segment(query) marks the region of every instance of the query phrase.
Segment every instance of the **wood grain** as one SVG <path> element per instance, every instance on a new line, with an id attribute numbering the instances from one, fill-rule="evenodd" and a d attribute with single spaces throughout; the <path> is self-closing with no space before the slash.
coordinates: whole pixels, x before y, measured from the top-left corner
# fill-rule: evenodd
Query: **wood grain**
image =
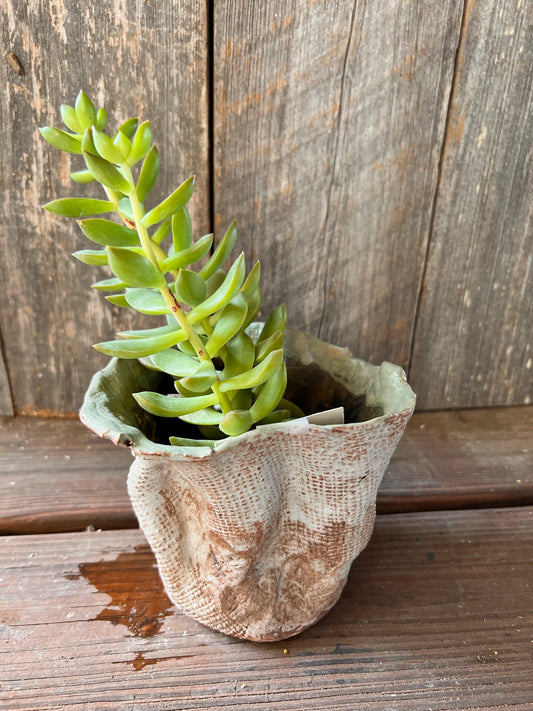
<path id="1" fill-rule="evenodd" d="M 38 126 L 59 124 L 59 104 L 73 102 L 80 87 L 107 106 L 114 123 L 136 114 L 152 121 L 155 139 L 160 148 L 162 169 L 155 197 L 163 198 L 193 172 L 197 175 L 197 196 L 194 207 L 199 235 L 208 230 L 209 214 L 206 66 L 206 5 L 188 0 L 174 0 L 164 3 L 84 2 L 82 7 L 73 0 L 54 0 L 48 3 L 23 3 L 7 0 L 0 11 L 3 54 L 16 53 L 24 72 L 21 76 L 6 60 L 0 63 L 1 94 L 0 143 L 2 158 L 1 185 L 4 209 L 0 242 L 0 325 L 16 411 L 31 414 L 63 414 L 77 411 L 91 374 L 105 363 L 105 358 L 91 349 L 92 343 L 112 338 L 115 330 L 143 323 L 138 317 L 108 304 L 88 288 L 96 272 L 70 258 L 70 252 L 88 245 L 72 221 L 52 217 L 39 206 L 53 198 L 86 192 L 69 182 L 69 158 L 48 146 L 38 135 Z"/>
<path id="2" fill-rule="evenodd" d="M 4 357 L 1 338 L 0 339 L 0 415 L 13 415 L 14 413 L 7 370 Z"/>
<path id="3" fill-rule="evenodd" d="M 533 280 L 532 275 L 533 233 L 531 226 L 533 179 L 531 144 L 533 137 L 533 46 L 530 40 L 531 7 L 514 0 L 487 3 L 467 0 L 443 156 L 433 229 L 410 376 L 421 408 L 462 407 L 533 402 Z"/>
<path id="4" fill-rule="evenodd" d="M 138 530 L 4 538 L 0 553 L 3 594 L 0 602 L 3 641 L 0 650 L 0 703 L 11 709 L 122 709 L 138 707 L 159 711 L 175 709 L 274 709 L 284 711 L 326 707 L 334 711 L 361 709 L 449 709 L 526 708 L 531 698 L 533 599 L 529 591 L 533 509 L 518 509 L 379 516 L 371 543 L 356 561 L 339 604 L 321 621 L 298 637 L 279 643 L 258 644 L 237 641 L 206 629 L 172 608 L 161 587 L 153 557 Z"/>
<path id="5" fill-rule="evenodd" d="M 533 407 L 522 407 L 435 413 L 416 413 L 411 420 L 385 475 L 378 494 L 378 512 L 388 513 L 445 509 L 533 504 L 533 449 L 530 443 L 533 426 Z M 81 531 L 88 527 L 111 529 L 137 527 L 137 522 L 126 491 L 126 476 L 132 460 L 128 451 L 96 437 L 76 421 L 13 417 L 0 418 L 0 534 Z"/>
<path id="6" fill-rule="evenodd" d="M 416 2 L 358 3 L 347 0 L 307 2 L 269 2 L 268 7 L 236 2 L 215 4 L 215 211 L 217 228 L 222 229 L 235 214 L 248 260 L 262 259 L 265 312 L 281 301 L 287 301 L 290 323 L 332 342 L 350 347 L 354 354 L 376 362 L 387 359 L 406 366 L 408 362 L 418 289 L 421 283 L 446 112 L 461 21 L 462 2 L 454 0 L 442 3 Z"/>

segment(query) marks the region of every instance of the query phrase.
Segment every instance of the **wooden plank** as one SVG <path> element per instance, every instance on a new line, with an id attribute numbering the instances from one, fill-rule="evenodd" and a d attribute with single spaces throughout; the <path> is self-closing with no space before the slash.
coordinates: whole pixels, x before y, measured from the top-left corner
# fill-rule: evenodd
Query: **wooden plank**
<path id="1" fill-rule="evenodd" d="M 530 442 L 533 429 L 533 407 L 414 414 L 393 458 L 379 490 L 377 506 L 380 513 L 495 506 L 524 505 L 533 503 L 533 449 Z M 126 478 L 131 461 L 129 452 L 96 437 L 76 421 L 33 418 L 0 418 L 0 534 L 81 531 L 89 527 L 110 529 L 136 527 L 137 523 L 127 495 Z"/>
<path id="2" fill-rule="evenodd" d="M 0 418 L 0 534 L 11 533 L 21 534 L 72 531 L 82 531 L 88 527 L 112 529 L 138 527 L 127 493 L 126 478 L 132 459 L 128 449 L 113 446 L 110 442 L 100 439 L 76 420 L 11 417 Z"/>
<path id="3" fill-rule="evenodd" d="M 275 709 L 279 711 L 325 708 L 335 711 L 359 709 L 450 709 L 527 708 L 531 700 L 532 680 L 533 599 L 530 593 L 533 508 L 379 516 L 371 543 L 355 563 L 340 602 L 324 619 L 298 637 L 278 643 L 257 644 L 234 640 L 203 627 L 176 611 L 165 596 L 152 557 L 139 531 L 24 536 L 4 539 L 0 554 L 3 594 L 0 603 L 3 626 L 0 650 L 0 702 L 10 709 L 108 709 L 141 707 L 155 711 L 175 709 Z"/>
<path id="4" fill-rule="evenodd" d="M 54 218 L 39 207 L 52 198 L 70 194 L 69 159 L 48 146 L 39 136 L 37 126 L 59 124 L 59 104 L 73 102 L 80 87 L 107 106 L 113 123 L 136 114 L 153 122 L 154 136 L 161 152 L 162 170 L 155 196 L 161 199 L 192 173 L 196 173 L 198 195 L 195 204 L 198 231 L 208 231 L 209 215 L 206 67 L 206 4 L 185 0 L 172 0 L 163 4 L 84 1 L 82 9 L 78 2 L 26 3 L 7 0 L 0 10 L 2 46 L 17 56 L 24 73 L 20 75 L 4 57 L 0 65 L 0 149 L 2 156 L 1 186 L 3 199 L 3 216 L 0 239 L 0 324 L 17 413 L 59 415 L 77 411 L 92 373 L 103 365 L 106 359 L 91 348 L 92 343 L 112 338 L 115 330 L 143 324 L 139 317 L 104 302 L 102 296 L 88 288 L 96 272 L 70 258 L 69 253 L 88 244 L 72 221 Z M 73 194 L 88 194 L 74 185 Z M 80 158 L 71 161 L 78 167 Z"/>
<path id="5" fill-rule="evenodd" d="M 421 283 L 447 105 L 461 21 L 462 2 L 454 0 L 439 3 L 417 0 L 413 2 L 359 3 L 350 0 L 271 3 L 261 8 L 255 3 L 215 3 L 214 89 L 215 149 L 215 225 L 220 232 L 235 215 L 240 225 L 241 242 L 249 260 L 262 259 L 264 311 L 286 300 L 291 324 L 332 342 L 350 347 L 355 354 L 377 363 L 385 358 L 406 366 L 408 362 L 418 289 Z"/>
<path id="6" fill-rule="evenodd" d="M 415 413 L 411 420 L 391 462 L 378 494 L 378 512 L 388 513 L 497 506 L 533 505 L 533 448 L 530 443 L 533 430 L 533 407 L 514 407 L 465 410 L 429 413 Z"/>
<path id="7" fill-rule="evenodd" d="M 533 176 L 530 149 L 533 132 L 533 46 L 529 37 L 528 8 L 514 0 L 486 3 L 468 0 L 447 129 L 429 259 L 416 334 L 410 378 L 422 408 L 464 407 L 533 402 L 533 348 L 532 335 L 533 311 L 531 257 L 533 250 L 533 231 L 531 227 Z"/>
<path id="8" fill-rule="evenodd" d="M 13 415 L 14 413 L 7 370 L 4 357 L 1 340 L 0 337 L 0 415 Z"/>

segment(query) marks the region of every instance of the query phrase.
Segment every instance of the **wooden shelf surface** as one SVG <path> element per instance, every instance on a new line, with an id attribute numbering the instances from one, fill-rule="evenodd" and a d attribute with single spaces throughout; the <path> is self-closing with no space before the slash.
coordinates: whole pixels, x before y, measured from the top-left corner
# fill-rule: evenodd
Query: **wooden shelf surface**
<path id="1" fill-rule="evenodd" d="M 485 507 L 500 507 L 533 504 L 533 407 L 514 407 L 414 414 L 388 469 L 378 493 L 378 513 L 388 513 Z M 0 533 L 11 534 L 81 531 L 89 526 L 105 529 L 131 528 L 138 526 L 126 492 L 126 475 L 132 460 L 128 450 L 99 439 L 75 420 L 2 417 L 0 421 Z"/>
<path id="2" fill-rule="evenodd" d="M 148 709 L 152 711 L 192 709 L 274 709 L 278 711 L 396 709 L 525 709 L 532 699 L 533 669 L 533 609 L 531 553 L 533 541 L 533 507 L 508 509 L 419 513 L 378 516 L 372 541 L 355 562 L 341 600 L 320 622 L 299 636 L 277 643 L 253 643 L 236 640 L 207 629 L 176 610 L 165 596 L 152 555 L 139 530 L 132 530 L 4 537 L 0 551 L 2 640 L 0 647 L 0 708 L 19 709 Z"/>

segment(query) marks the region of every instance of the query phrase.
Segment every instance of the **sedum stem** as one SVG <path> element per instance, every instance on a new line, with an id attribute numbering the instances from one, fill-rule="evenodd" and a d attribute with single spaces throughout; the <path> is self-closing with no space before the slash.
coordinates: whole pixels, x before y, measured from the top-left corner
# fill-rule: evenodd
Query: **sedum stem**
<path id="1" fill-rule="evenodd" d="M 167 284 L 160 292 L 180 327 L 184 330 L 200 361 L 212 361 L 195 329 L 186 319 L 186 315 L 176 297 Z M 159 269 L 159 262 L 155 253 L 153 244 L 146 228 L 142 224 L 143 213 L 141 204 L 135 189 L 129 196 L 138 235 L 145 255 L 153 265 Z M 217 396 L 224 414 L 232 410 L 231 404 L 226 394 L 219 391 L 219 382 L 218 380 L 210 387 Z M 130 174 L 126 177 L 131 178 L 131 169 L 127 166 L 123 166 Z"/>

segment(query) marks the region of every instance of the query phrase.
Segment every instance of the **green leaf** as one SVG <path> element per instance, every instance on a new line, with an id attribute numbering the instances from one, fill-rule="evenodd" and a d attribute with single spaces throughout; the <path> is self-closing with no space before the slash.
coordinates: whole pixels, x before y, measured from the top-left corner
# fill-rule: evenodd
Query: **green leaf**
<path id="1" fill-rule="evenodd" d="M 204 439 L 193 439 L 180 437 L 170 436 L 169 439 L 171 445 L 179 447 L 208 447 L 212 449 L 214 448 L 214 440 Z"/>
<path id="2" fill-rule="evenodd" d="M 95 181 L 95 179 L 91 173 L 87 170 L 83 170 L 81 171 L 76 171 L 71 173 L 70 176 L 73 181 L 79 184 L 87 184 Z"/>
<path id="3" fill-rule="evenodd" d="M 218 269 L 214 274 L 207 279 L 206 284 L 206 296 L 209 297 L 221 286 L 224 281 L 226 277 L 226 272 L 222 269 Z"/>
<path id="4" fill-rule="evenodd" d="M 213 331 L 206 344 L 206 349 L 210 357 L 215 357 L 223 346 L 238 333 L 245 321 L 247 313 L 247 307 L 246 298 L 241 294 L 237 294 L 224 308 L 217 322 Z"/>
<path id="5" fill-rule="evenodd" d="M 277 331 L 269 337 L 259 342 L 256 346 L 256 356 L 255 361 L 258 363 L 265 359 L 266 356 L 273 351 L 283 348 L 284 339 L 284 335 L 282 331 Z"/>
<path id="6" fill-rule="evenodd" d="M 273 424 L 287 421 L 291 419 L 291 414 L 289 410 L 283 409 L 279 409 L 271 412 L 263 418 L 256 423 L 259 425 Z"/>
<path id="7" fill-rule="evenodd" d="M 179 187 L 168 197 L 162 202 L 147 213 L 143 218 L 142 222 L 143 226 L 148 227 L 168 217 L 181 208 L 184 207 L 191 197 L 194 191 L 194 185 L 195 179 L 193 175 Z"/>
<path id="8" fill-rule="evenodd" d="M 217 382 L 217 373 L 211 361 L 205 361 L 200 364 L 195 373 L 180 380 L 181 385 L 188 390 L 194 393 L 201 393 L 209 389 L 213 383 Z"/>
<path id="9" fill-rule="evenodd" d="M 91 240 L 96 243 L 113 247 L 121 247 L 138 246 L 140 242 L 137 232 L 115 222 L 101 218 L 91 218 L 93 219 L 80 220 L 78 223 L 83 233 Z"/>
<path id="10" fill-rule="evenodd" d="M 175 253 L 163 260 L 160 264 L 161 268 L 165 271 L 171 271 L 180 268 L 184 268 L 197 261 L 207 254 L 211 247 L 213 239 L 213 234 L 208 234 L 197 240 L 192 246 Z"/>
<path id="11" fill-rule="evenodd" d="M 160 224 L 154 233 L 151 238 L 155 244 L 160 245 L 162 241 L 166 238 L 170 231 L 170 221 L 171 220 L 167 219 Z"/>
<path id="12" fill-rule="evenodd" d="M 102 184 L 114 190 L 127 194 L 131 193 L 134 188 L 112 164 L 100 157 L 92 154 L 84 150 L 83 154 L 88 168 L 95 178 Z"/>
<path id="13" fill-rule="evenodd" d="M 83 133 L 83 129 L 81 125 L 78 120 L 74 107 L 64 104 L 60 105 L 60 111 L 62 119 L 65 125 L 72 131 L 79 134 Z"/>
<path id="14" fill-rule="evenodd" d="M 123 292 L 119 294 L 109 295 L 104 298 L 114 305 L 123 308 L 129 308 L 130 306 L 126 300 L 126 296 Z"/>
<path id="15" fill-rule="evenodd" d="M 281 363 L 277 370 L 263 386 L 250 410 L 250 412 L 253 422 L 258 422 L 268 416 L 278 405 L 285 391 L 287 382 L 287 373 L 285 363 Z"/>
<path id="16" fill-rule="evenodd" d="M 211 407 L 207 407 L 193 413 L 185 415 L 179 415 L 180 419 L 187 423 L 200 426 L 218 425 L 223 418 L 223 414 Z"/>
<path id="17" fill-rule="evenodd" d="M 241 331 L 231 340 L 226 349 L 225 368 L 221 375 L 224 380 L 226 380 L 244 372 L 248 371 L 254 366 L 255 352 L 255 347 L 251 338 L 245 333 Z"/>
<path id="18" fill-rule="evenodd" d="M 232 299 L 235 294 L 240 288 L 244 279 L 245 271 L 245 264 L 244 255 L 242 252 L 230 269 L 222 285 L 208 298 L 202 303 L 190 311 L 187 315 L 187 321 L 191 324 L 197 323 L 221 308 Z"/>
<path id="19" fill-rule="evenodd" d="M 107 122 L 107 112 L 102 106 L 98 111 L 95 125 L 98 131 L 102 131 L 105 129 Z"/>
<path id="20" fill-rule="evenodd" d="M 49 144 L 58 149 L 73 154 L 81 154 L 82 152 L 80 141 L 79 139 L 64 131 L 53 127 L 45 127 L 38 129 L 43 137 Z"/>
<path id="21" fill-rule="evenodd" d="M 125 160 L 131 150 L 131 143 L 129 139 L 122 131 L 118 130 L 114 137 L 112 142 L 118 151 L 122 159 Z"/>
<path id="22" fill-rule="evenodd" d="M 81 250 L 73 253 L 73 255 L 77 260 L 81 262 L 89 265 L 102 266 L 108 264 L 108 255 L 106 250 Z"/>
<path id="23" fill-rule="evenodd" d="M 283 349 L 268 354 L 264 361 L 250 370 L 223 381 L 219 384 L 219 390 L 222 392 L 233 390 L 255 387 L 263 383 L 271 377 L 280 366 L 283 361 Z"/>
<path id="24" fill-rule="evenodd" d="M 119 200 L 117 207 L 117 210 L 120 216 L 133 226 L 135 226 L 135 218 L 129 197 L 124 197 Z"/>
<path id="25" fill-rule="evenodd" d="M 106 213 L 114 211 L 114 204 L 109 201 L 99 200 L 87 198 L 62 198 L 50 202 L 43 206 L 47 211 L 57 215 L 69 217 L 81 218 L 97 214 Z"/>
<path id="26" fill-rule="evenodd" d="M 280 305 L 272 311 L 264 325 L 257 341 L 258 344 L 267 339 L 277 331 L 285 332 L 287 325 L 287 312 L 285 303 Z"/>
<path id="27" fill-rule="evenodd" d="M 131 139 L 135 133 L 138 123 L 138 118 L 131 118 L 122 123 L 119 129 L 127 138 Z"/>
<path id="28" fill-rule="evenodd" d="M 124 289 L 126 285 L 118 278 L 110 278 L 92 284 L 91 288 L 101 291 L 114 291 Z"/>
<path id="29" fill-rule="evenodd" d="M 249 411 L 242 411 L 234 410 L 227 413 L 223 418 L 219 424 L 219 429 L 226 434 L 230 436 L 237 436 L 243 434 L 249 430 L 253 424 L 252 416 Z"/>
<path id="30" fill-rule="evenodd" d="M 146 329 L 142 329 L 123 331 L 116 333 L 121 338 L 145 338 L 162 335 L 169 334 L 180 329 L 175 321 L 174 325 L 170 324 L 158 327 Z"/>
<path id="31" fill-rule="evenodd" d="M 219 269 L 229 256 L 235 244 L 237 236 L 237 225 L 235 219 L 229 227 L 220 243 L 218 245 L 213 254 L 207 263 L 202 269 L 200 273 L 204 279 L 207 279 L 215 273 Z"/>
<path id="32" fill-rule="evenodd" d="M 177 253 L 190 247 L 192 243 L 193 234 L 191 221 L 189 213 L 186 207 L 182 207 L 173 214 L 172 219 L 172 226 L 173 244 L 174 252 Z"/>
<path id="33" fill-rule="evenodd" d="M 159 155 L 157 148 L 154 144 L 148 152 L 144 160 L 139 176 L 137 184 L 137 194 L 141 202 L 144 202 L 147 196 L 154 186 L 158 175 L 160 162 Z"/>
<path id="34" fill-rule="evenodd" d="M 80 91 L 76 99 L 75 106 L 75 113 L 82 130 L 84 130 L 96 123 L 97 113 L 94 104 L 84 91 Z"/>
<path id="35" fill-rule="evenodd" d="M 195 306 L 204 300 L 206 291 L 206 286 L 204 281 L 200 275 L 193 271 L 180 269 L 175 284 L 174 289 L 178 300 L 192 306 Z"/>
<path id="36" fill-rule="evenodd" d="M 187 398 L 176 396 L 166 396 L 158 393 L 147 391 L 138 393 L 134 393 L 133 396 L 140 406 L 152 414 L 164 417 L 173 417 L 186 415 L 203 409 L 217 403 L 217 399 L 216 395 L 210 395 Z"/>
<path id="37" fill-rule="evenodd" d="M 132 166 L 140 160 L 145 157 L 149 150 L 152 140 L 152 133 L 149 121 L 145 121 L 138 127 L 132 142 L 132 147 L 127 159 L 128 165 Z"/>
<path id="38" fill-rule="evenodd" d="M 152 360 L 155 366 L 161 370 L 175 377 L 182 378 L 192 376 L 199 369 L 199 361 L 195 358 L 187 355 L 175 349 L 171 348 L 153 355 Z"/>
<path id="39" fill-rule="evenodd" d="M 109 256 L 109 265 L 115 275 L 130 287 L 154 289 L 162 289 L 167 285 L 164 277 L 155 265 L 150 262 L 144 255 L 136 253 L 127 249 L 112 247 L 107 248 Z"/>
<path id="40" fill-rule="evenodd" d="M 175 332 L 149 338 L 122 339 L 95 344 L 94 348 L 108 356 L 129 359 L 149 356 L 158 352 L 166 349 L 180 341 L 186 338 L 186 334 L 180 329 Z"/>
<path id="41" fill-rule="evenodd" d="M 256 261 L 253 267 L 250 271 L 242 287 L 241 291 L 246 295 L 251 294 L 255 292 L 259 286 L 261 270 L 261 266 L 259 261 Z"/>
<path id="42" fill-rule="evenodd" d="M 253 293 L 244 294 L 247 302 L 248 310 L 245 322 L 242 328 L 245 329 L 255 320 L 259 310 L 261 306 L 262 296 L 261 288 L 258 286 Z"/>
<path id="43" fill-rule="evenodd" d="M 171 310 L 160 293 L 147 289 L 126 289 L 126 299 L 129 305 L 137 311 L 144 314 L 154 314 L 158 315 L 171 313 Z"/>
<path id="44" fill-rule="evenodd" d="M 117 147 L 114 145 L 112 140 L 104 133 L 99 131 L 93 126 L 92 129 L 92 134 L 94 145 L 100 157 L 111 163 L 118 164 L 122 163 L 122 157 Z"/>

